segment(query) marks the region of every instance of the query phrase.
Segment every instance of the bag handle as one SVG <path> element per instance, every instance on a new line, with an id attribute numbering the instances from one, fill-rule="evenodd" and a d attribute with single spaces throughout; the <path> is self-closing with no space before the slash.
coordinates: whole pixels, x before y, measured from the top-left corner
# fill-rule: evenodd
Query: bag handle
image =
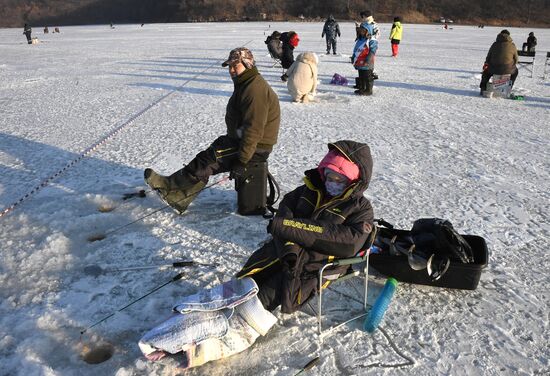
<path id="1" fill-rule="evenodd" d="M 377 218 L 379 219 L 374 219 L 374 222 L 378 223 L 380 225 L 389 229 L 393 229 L 394 228 L 393 224 L 390 223 L 386 221 L 382 218 Z"/>
<path id="2" fill-rule="evenodd" d="M 269 211 L 269 214 L 267 211 L 263 216 L 264 218 L 269 219 L 273 218 L 277 210 L 277 209 L 272 206 L 279 200 L 280 196 L 280 187 L 271 173 L 267 170 L 267 175 L 269 187 L 269 194 L 266 201 L 266 207 Z"/>

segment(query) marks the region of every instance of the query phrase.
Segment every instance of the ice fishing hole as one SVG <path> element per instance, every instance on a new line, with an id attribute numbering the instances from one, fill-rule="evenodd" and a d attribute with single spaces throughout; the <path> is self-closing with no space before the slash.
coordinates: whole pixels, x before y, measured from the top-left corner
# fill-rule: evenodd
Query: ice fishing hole
<path id="1" fill-rule="evenodd" d="M 105 239 L 106 236 L 103 234 L 97 234 L 89 236 L 87 240 L 90 242 L 100 241 L 101 240 Z"/>
<path id="2" fill-rule="evenodd" d="M 100 267 L 96 265 L 91 265 L 90 266 L 86 266 L 83 270 L 85 274 L 90 275 L 96 277 L 102 274 L 103 274 L 103 269 Z"/>
<path id="3" fill-rule="evenodd" d="M 80 355 L 85 362 L 89 364 L 97 364 L 102 363 L 108 360 L 113 356 L 114 352 L 114 347 L 107 343 L 102 343 L 98 344 L 94 344 L 84 345 L 84 346 Z"/>

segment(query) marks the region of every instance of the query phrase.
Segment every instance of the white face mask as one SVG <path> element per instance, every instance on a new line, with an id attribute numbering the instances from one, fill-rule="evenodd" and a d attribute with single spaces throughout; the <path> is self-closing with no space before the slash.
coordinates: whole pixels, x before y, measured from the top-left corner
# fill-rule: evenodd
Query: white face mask
<path id="1" fill-rule="evenodd" d="M 346 183 L 344 182 L 338 182 L 328 181 L 329 180 L 325 181 L 325 187 L 327 192 L 333 197 L 338 196 L 343 193 L 346 187 Z"/>

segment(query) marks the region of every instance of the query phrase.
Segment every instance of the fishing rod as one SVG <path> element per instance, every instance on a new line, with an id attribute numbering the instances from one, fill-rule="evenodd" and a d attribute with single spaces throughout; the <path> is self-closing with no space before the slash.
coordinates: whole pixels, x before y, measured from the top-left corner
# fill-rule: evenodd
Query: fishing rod
<path id="1" fill-rule="evenodd" d="M 197 265 L 202 266 L 216 267 L 216 264 L 205 264 L 190 260 L 191 261 L 180 261 L 174 262 L 167 264 L 161 264 L 145 266 L 138 266 L 122 268 L 115 268 L 111 269 L 107 268 L 103 268 L 98 265 L 89 265 L 83 268 L 84 273 L 90 275 L 94 276 L 98 276 L 102 274 L 129 271 L 141 270 L 158 268 L 169 267 L 178 268 Z"/>
<path id="2" fill-rule="evenodd" d="M 80 332 L 81 336 L 87 331 L 105 321 L 116 314 L 116 313 L 121 311 L 127 308 L 155 292 L 169 284 L 179 280 L 184 276 L 184 273 L 179 273 L 170 280 L 159 286 L 155 288 L 148 293 L 135 300 L 131 302 L 125 306 L 115 311 L 109 315 L 89 326 Z"/>
<path id="3" fill-rule="evenodd" d="M 108 231 L 102 235 L 98 235 L 92 239 L 89 239 L 90 241 L 101 240 L 105 238 L 108 235 L 112 234 L 140 221 L 156 213 L 166 209 L 171 206 L 166 204 L 151 212 L 141 217 L 140 217 L 133 221 L 116 228 L 112 230 Z M 192 193 L 192 195 L 197 195 L 204 190 L 221 183 L 229 179 L 229 175 L 217 181 L 204 187 L 196 192 Z M 181 201 L 187 198 L 189 196 L 186 196 L 179 201 Z"/>
<path id="4" fill-rule="evenodd" d="M 294 376 L 298 376 L 312 368 L 320 361 L 320 357 L 318 356 L 317 356 L 306 364 L 302 369 L 297 372 Z"/>

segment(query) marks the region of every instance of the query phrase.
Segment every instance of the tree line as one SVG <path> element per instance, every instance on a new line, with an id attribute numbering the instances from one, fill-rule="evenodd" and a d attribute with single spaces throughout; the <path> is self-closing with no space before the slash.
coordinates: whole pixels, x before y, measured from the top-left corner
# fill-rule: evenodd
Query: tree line
<path id="1" fill-rule="evenodd" d="M 339 20 L 358 20 L 358 13 L 363 10 L 371 10 L 378 22 L 391 22 L 394 16 L 400 16 L 405 23 L 424 23 L 435 22 L 441 17 L 452 19 L 455 23 L 495 25 L 548 27 L 550 23 L 550 0 L 497 0 L 489 1 L 467 0 L 373 0 L 369 1 L 353 0 L 167 0 L 160 1 L 156 0 L 0 0 L 0 27 L 19 27 L 26 23 L 37 26 L 52 25 L 119 23 L 195 22 L 215 21 L 281 20 L 321 20 L 332 14 Z"/>

